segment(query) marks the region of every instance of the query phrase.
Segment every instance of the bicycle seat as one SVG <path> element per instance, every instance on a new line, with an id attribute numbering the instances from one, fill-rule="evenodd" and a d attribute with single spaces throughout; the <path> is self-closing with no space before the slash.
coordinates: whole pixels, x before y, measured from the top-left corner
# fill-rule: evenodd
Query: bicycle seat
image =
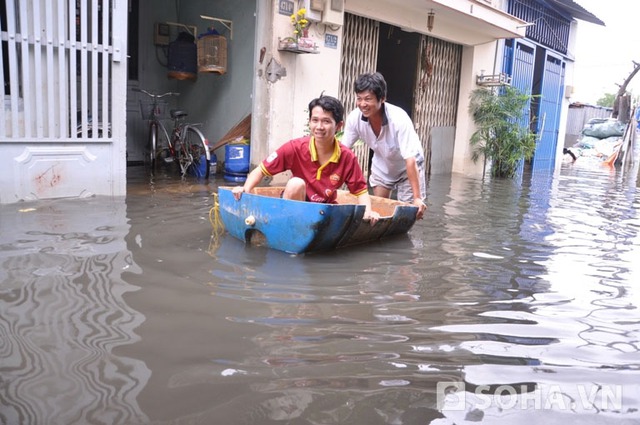
<path id="1" fill-rule="evenodd" d="M 185 117 L 189 114 L 185 111 L 181 110 L 171 110 L 170 113 L 171 117 L 175 119 Z"/>

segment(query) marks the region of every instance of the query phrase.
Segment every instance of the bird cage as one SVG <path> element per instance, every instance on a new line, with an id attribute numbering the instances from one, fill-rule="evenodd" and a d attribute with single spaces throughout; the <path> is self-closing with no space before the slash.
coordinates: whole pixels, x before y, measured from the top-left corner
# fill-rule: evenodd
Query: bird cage
<path id="1" fill-rule="evenodd" d="M 197 44 L 198 70 L 200 72 L 207 72 L 212 73 L 225 74 L 227 69 L 227 39 L 214 30 L 210 33 L 202 34 L 199 38 Z"/>
<path id="2" fill-rule="evenodd" d="M 197 57 L 196 45 L 194 44 L 195 37 L 186 32 L 180 32 L 176 40 L 169 44 L 168 55 L 168 77 L 180 80 L 194 80 L 198 77 L 196 73 Z"/>

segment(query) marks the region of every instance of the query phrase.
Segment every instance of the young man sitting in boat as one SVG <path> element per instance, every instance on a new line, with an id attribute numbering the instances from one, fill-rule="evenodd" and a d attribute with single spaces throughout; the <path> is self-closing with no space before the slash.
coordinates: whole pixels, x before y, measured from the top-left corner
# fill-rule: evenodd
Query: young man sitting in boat
<path id="1" fill-rule="evenodd" d="M 344 124 L 344 108 L 341 102 L 334 97 L 321 95 L 310 102 L 308 107 L 310 135 L 288 141 L 261 162 L 259 166 L 249 173 L 243 186 L 234 187 L 232 191 L 235 198 L 239 200 L 244 192 L 250 192 L 266 176 L 271 176 L 287 171 L 292 172 L 292 178 L 288 181 L 282 194 L 283 199 L 324 203 L 336 203 L 337 191 L 345 183 L 350 193 L 357 197 L 358 203 L 366 206 L 364 218 L 374 224 L 379 220 L 379 214 L 372 210 L 366 182 L 356 156 L 353 152 L 338 142 L 335 136 Z"/>

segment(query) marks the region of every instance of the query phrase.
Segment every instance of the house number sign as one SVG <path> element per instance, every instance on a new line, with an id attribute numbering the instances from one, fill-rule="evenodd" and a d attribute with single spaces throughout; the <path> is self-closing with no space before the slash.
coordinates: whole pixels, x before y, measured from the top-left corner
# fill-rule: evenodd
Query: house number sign
<path id="1" fill-rule="evenodd" d="M 338 43 L 338 36 L 334 34 L 325 34 L 325 39 L 324 43 L 325 47 L 330 48 L 337 49 Z"/>
<path id="2" fill-rule="evenodd" d="M 294 2 L 289 0 L 279 0 L 279 14 L 290 16 L 294 13 Z"/>

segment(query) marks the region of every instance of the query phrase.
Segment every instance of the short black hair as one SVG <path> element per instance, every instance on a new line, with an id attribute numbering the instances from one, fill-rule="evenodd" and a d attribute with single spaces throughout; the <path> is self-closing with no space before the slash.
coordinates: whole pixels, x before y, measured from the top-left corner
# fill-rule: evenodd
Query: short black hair
<path id="1" fill-rule="evenodd" d="M 312 111 L 314 107 L 319 106 L 325 111 L 330 112 L 337 123 L 343 122 L 344 116 L 344 107 L 340 100 L 334 97 L 321 94 L 318 98 L 313 99 L 308 106 L 309 118 L 311 118 Z"/>
<path id="2" fill-rule="evenodd" d="M 373 73 L 364 73 L 359 76 L 354 84 L 354 89 L 357 94 L 370 90 L 376 96 L 377 100 L 382 100 L 380 99 L 386 98 L 387 90 L 387 85 L 385 80 L 382 74 L 378 72 Z"/>

